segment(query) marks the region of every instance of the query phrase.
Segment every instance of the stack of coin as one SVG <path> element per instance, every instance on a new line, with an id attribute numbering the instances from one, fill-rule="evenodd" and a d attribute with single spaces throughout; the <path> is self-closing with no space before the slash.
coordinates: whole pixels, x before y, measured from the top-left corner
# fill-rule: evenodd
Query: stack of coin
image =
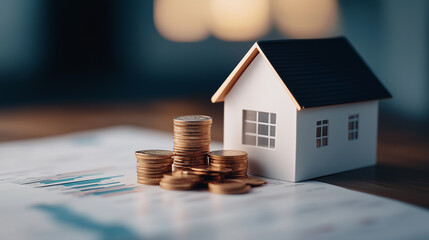
<path id="1" fill-rule="evenodd" d="M 224 194 L 239 194 L 246 193 L 250 191 L 251 187 L 243 182 L 241 182 L 230 180 L 223 180 L 225 181 L 216 182 L 212 182 L 208 183 L 208 188 L 211 193 Z"/>
<path id="2" fill-rule="evenodd" d="M 171 173 L 173 152 L 165 150 L 142 150 L 140 151 L 136 151 L 135 153 L 137 160 L 137 179 L 138 183 L 150 185 L 158 185 L 163 175 L 167 173 Z"/>
<path id="3" fill-rule="evenodd" d="M 200 115 L 191 115 L 189 116 L 183 116 L 174 118 L 174 165 L 173 163 L 174 170 L 186 168 L 199 165 L 207 165 L 207 154 L 210 149 L 212 117 Z"/>
<path id="4" fill-rule="evenodd" d="M 161 188 L 168 190 L 190 190 L 196 187 L 201 180 L 199 176 L 195 175 L 191 175 L 171 174 L 164 174 L 163 177 L 159 183 Z"/>
<path id="5" fill-rule="evenodd" d="M 234 150 L 220 150 L 218 151 L 213 151 L 208 154 L 209 158 L 209 162 L 210 166 L 222 168 L 228 168 L 232 170 L 229 175 L 231 177 L 243 177 L 247 176 L 248 161 L 248 157 L 246 151 Z"/>

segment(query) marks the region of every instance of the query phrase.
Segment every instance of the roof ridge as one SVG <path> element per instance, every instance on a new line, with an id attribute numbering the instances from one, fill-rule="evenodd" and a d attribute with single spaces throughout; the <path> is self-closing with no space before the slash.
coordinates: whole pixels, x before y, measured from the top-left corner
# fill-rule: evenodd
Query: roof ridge
<path id="1" fill-rule="evenodd" d="M 348 42 L 347 38 L 344 36 L 334 36 L 336 37 L 322 38 L 317 38 L 299 39 L 281 39 L 263 40 L 259 40 L 255 42 L 258 43 L 273 43 L 280 42 L 278 43 L 285 42 L 298 42 L 309 41 L 313 41 L 318 42 L 328 40 L 328 41 L 338 39 L 342 39 Z"/>

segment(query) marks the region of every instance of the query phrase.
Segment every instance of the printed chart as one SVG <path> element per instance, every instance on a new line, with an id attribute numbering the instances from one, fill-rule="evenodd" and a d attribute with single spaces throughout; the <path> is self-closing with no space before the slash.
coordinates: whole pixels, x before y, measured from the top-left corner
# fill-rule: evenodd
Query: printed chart
<path id="1" fill-rule="evenodd" d="M 0 144 L 0 225 L 0 239 L 207 239 L 259 239 L 269 236 L 273 239 L 426 239 L 429 234 L 429 212 L 424 209 L 392 200 L 349 190 L 318 182 L 291 183 L 269 179 L 265 186 L 252 189 L 250 193 L 241 195 L 218 195 L 203 191 L 167 191 L 158 187 L 137 184 L 134 151 L 141 149 L 172 149 L 172 136 L 165 133 L 130 127 L 117 127 L 55 137 Z M 213 143 L 211 150 L 223 149 L 219 143 Z"/>

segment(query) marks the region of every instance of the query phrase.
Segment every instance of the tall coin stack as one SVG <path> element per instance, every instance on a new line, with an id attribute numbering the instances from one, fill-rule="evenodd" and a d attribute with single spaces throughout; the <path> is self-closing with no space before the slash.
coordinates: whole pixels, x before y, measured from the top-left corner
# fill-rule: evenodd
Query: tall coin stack
<path id="1" fill-rule="evenodd" d="M 243 177 L 247 176 L 248 164 L 248 157 L 246 151 L 234 150 L 220 150 L 218 151 L 213 151 L 208 154 L 209 158 L 209 165 L 220 168 L 228 168 L 232 170 L 229 174 L 230 177 Z"/>
<path id="2" fill-rule="evenodd" d="M 174 118 L 174 152 L 173 171 L 200 165 L 207 165 L 207 154 L 210 150 L 212 117 L 201 115 L 191 115 L 189 116 L 182 116 Z"/>
<path id="3" fill-rule="evenodd" d="M 158 185 L 160 181 L 164 174 L 171 173 L 172 167 L 172 161 L 173 152 L 165 150 L 142 150 L 140 151 L 136 151 L 135 153 L 137 160 L 137 182 L 142 184 L 153 185 Z"/>

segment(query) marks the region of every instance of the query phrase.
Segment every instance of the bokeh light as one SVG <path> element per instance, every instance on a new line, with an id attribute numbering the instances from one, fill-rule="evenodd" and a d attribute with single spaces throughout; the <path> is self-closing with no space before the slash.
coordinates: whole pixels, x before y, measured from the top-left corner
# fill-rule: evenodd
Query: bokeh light
<path id="1" fill-rule="evenodd" d="M 293 38 L 308 38 L 327 37 L 334 33 L 338 26 L 338 4 L 337 0 L 273 0 L 273 11 L 275 23 L 281 32 L 286 35 Z"/>
<path id="2" fill-rule="evenodd" d="M 207 26 L 207 21 L 209 6 L 209 0 L 154 0 L 154 23 L 157 30 L 163 37 L 169 40 L 179 42 L 190 42 L 201 41 L 209 36 L 209 30 Z"/>
<path id="3" fill-rule="evenodd" d="M 213 35 L 220 39 L 230 41 L 240 41 L 253 40 L 264 36 L 270 28 L 271 23 L 270 20 L 270 1 L 266 0 L 212 0 L 210 4 L 210 29 Z"/>

